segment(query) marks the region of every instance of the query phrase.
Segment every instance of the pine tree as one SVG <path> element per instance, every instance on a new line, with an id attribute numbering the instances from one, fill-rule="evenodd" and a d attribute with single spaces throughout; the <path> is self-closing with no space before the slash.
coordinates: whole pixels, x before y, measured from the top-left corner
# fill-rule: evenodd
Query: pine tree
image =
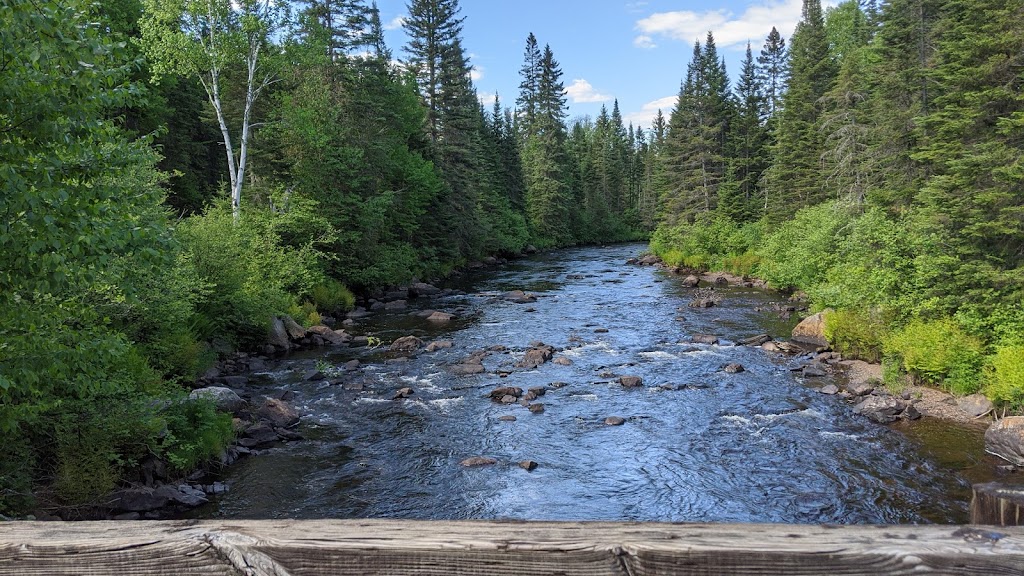
<path id="1" fill-rule="evenodd" d="M 736 116 L 730 130 L 730 176 L 720 195 L 720 210 L 735 221 L 742 222 L 755 219 L 761 213 L 758 183 L 767 164 L 767 151 L 768 135 L 766 126 L 768 111 L 768 103 L 759 79 L 759 75 L 749 42 L 737 84 L 735 97 L 737 104 Z"/>
<path id="2" fill-rule="evenodd" d="M 520 92 L 516 101 L 518 124 L 526 137 L 532 137 L 536 118 L 538 114 L 540 83 L 543 72 L 543 66 L 542 55 L 536 38 L 532 32 L 528 35 L 524 56 L 524 63 L 520 70 L 521 81 L 519 86 Z"/>
<path id="3" fill-rule="evenodd" d="M 801 207 L 812 205 L 824 199 L 827 195 L 822 183 L 822 171 L 821 160 L 824 149 L 824 139 L 818 125 L 821 116 L 822 98 L 831 88 L 836 76 L 835 64 L 829 52 L 820 0 L 804 0 L 802 18 L 798 24 L 791 41 L 789 59 L 790 75 L 788 87 L 783 99 L 772 163 L 766 189 L 766 205 L 770 216 L 774 219 L 786 218 Z"/>
<path id="4" fill-rule="evenodd" d="M 376 3 L 369 9 L 362 0 L 299 0 L 299 3 L 305 5 L 307 13 L 316 19 L 327 33 L 327 54 L 333 59 L 344 57 L 357 47 L 369 45 L 370 39 L 367 32 L 372 32 L 372 19 L 376 10 Z M 379 24 L 379 12 L 377 18 Z"/>
<path id="5" fill-rule="evenodd" d="M 430 140 L 436 143 L 441 137 L 442 82 L 450 82 L 459 71 L 443 70 L 444 66 L 465 66 L 464 54 L 455 54 L 456 42 L 461 36 L 464 18 L 459 17 L 460 8 L 457 0 L 411 0 L 408 6 L 409 15 L 404 21 L 403 26 L 409 38 L 406 50 L 409 54 L 407 65 L 416 78 L 427 108 L 427 123 Z M 457 48 L 461 52 L 461 43 Z"/>
<path id="6" fill-rule="evenodd" d="M 781 107 L 782 97 L 786 88 L 786 80 L 788 76 L 788 60 L 785 45 L 785 41 L 774 26 L 766 39 L 765 43 L 757 59 L 759 76 L 759 80 L 764 89 L 765 95 L 768 105 L 768 115 L 772 118 L 776 117 Z"/>

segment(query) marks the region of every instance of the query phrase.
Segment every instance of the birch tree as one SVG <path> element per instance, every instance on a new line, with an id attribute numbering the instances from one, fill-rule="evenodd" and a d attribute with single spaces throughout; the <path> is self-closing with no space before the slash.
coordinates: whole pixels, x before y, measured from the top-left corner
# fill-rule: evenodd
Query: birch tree
<path id="1" fill-rule="evenodd" d="M 288 22 L 286 6 L 278 0 L 144 0 L 145 13 L 140 23 L 142 49 L 150 61 L 155 78 L 169 74 L 197 77 L 205 90 L 218 122 L 226 155 L 234 217 L 238 218 L 248 157 L 248 148 L 254 126 L 253 107 L 260 95 L 275 79 L 275 50 L 273 38 L 280 36 Z M 237 149 L 225 110 L 225 84 L 241 65 L 245 81 L 241 125 L 238 129 Z"/>

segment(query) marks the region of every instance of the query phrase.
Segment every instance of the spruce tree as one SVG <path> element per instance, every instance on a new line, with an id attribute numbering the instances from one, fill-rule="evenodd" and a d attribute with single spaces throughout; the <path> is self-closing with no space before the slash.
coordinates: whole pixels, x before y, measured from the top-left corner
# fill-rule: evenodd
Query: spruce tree
<path id="1" fill-rule="evenodd" d="M 738 222 L 753 220 L 760 215 L 760 192 L 758 183 L 767 164 L 767 149 L 768 137 L 766 125 L 768 110 L 768 103 L 760 81 L 757 67 L 749 43 L 734 94 L 737 105 L 736 114 L 730 132 L 729 180 L 721 191 L 719 208 L 725 215 Z"/>
<path id="2" fill-rule="evenodd" d="M 774 26 L 766 39 L 765 43 L 757 59 L 760 84 L 763 86 L 768 106 L 768 117 L 775 117 L 780 109 L 783 95 L 785 91 L 788 74 L 788 63 L 785 40 Z"/>

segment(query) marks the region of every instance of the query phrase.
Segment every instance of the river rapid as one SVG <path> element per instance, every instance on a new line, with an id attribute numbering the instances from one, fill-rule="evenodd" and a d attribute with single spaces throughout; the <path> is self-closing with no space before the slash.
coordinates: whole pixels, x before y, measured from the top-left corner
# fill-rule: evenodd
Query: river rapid
<path id="1" fill-rule="evenodd" d="M 965 522 L 970 489 L 960 470 L 973 465 L 966 453 L 980 453 L 978 433 L 944 426 L 930 434 L 931 423 L 883 427 L 855 414 L 841 398 L 817 392 L 830 378 L 805 378 L 792 370 L 802 359 L 733 344 L 761 332 L 785 339 L 792 325 L 771 311 L 757 312 L 783 296 L 754 289 L 716 287 L 720 306 L 704 309 L 687 308 L 695 293 L 663 270 L 624 264 L 647 247 L 635 244 L 548 252 L 466 277 L 457 286 L 466 294 L 411 301 L 408 310 L 380 313 L 357 323 L 350 332 L 371 335 L 384 346 L 307 351 L 274 361 L 270 371 L 250 375 L 253 395 L 289 396 L 303 417 L 298 430 L 305 438 L 242 460 L 222 474 L 230 489 L 193 514 L 201 517 L 600 520 L 821 523 L 874 523 Z M 546 387 L 542 412 L 492 402 L 487 394 L 497 386 Z M 386 344 L 405 335 L 453 341 L 453 347 L 404 359 L 386 351 Z M 555 347 L 572 365 L 546 363 L 532 370 L 513 366 L 536 340 Z M 496 346 L 507 348 L 484 357 L 485 374 L 455 377 L 449 368 L 476 351 Z M 302 376 L 317 365 L 337 367 L 354 358 L 363 362 L 358 372 L 329 372 L 327 380 L 307 381 Z M 456 320 L 439 326 L 412 314 L 426 308 L 456 313 Z M 524 290 L 538 296 L 535 303 L 517 304 L 500 297 L 508 290 Z M 465 468 L 459 462 L 474 455 L 495 458 L 495 465 Z M 643 387 L 626 389 L 616 381 L 627 374 L 643 378 Z M 692 334 L 714 334 L 720 345 L 691 344 Z M 403 386 L 415 390 L 409 399 L 390 399 Z M 722 370 L 730 362 L 746 368 L 735 375 Z M 606 426 L 608 415 L 626 419 L 622 426 Z M 532 472 L 517 465 L 528 458 L 539 464 Z"/>

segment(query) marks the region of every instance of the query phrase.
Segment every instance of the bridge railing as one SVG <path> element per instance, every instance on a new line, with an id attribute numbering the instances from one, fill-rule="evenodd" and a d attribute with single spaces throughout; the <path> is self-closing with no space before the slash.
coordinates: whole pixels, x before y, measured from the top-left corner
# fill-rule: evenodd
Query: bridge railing
<path id="1" fill-rule="evenodd" d="M 765 575 L 932 574 L 997 576 L 1024 574 L 1024 527 L 922 525 L 872 526 L 772 525 L 567 522 L 346 520 L 262 520 L 258 521 L 61 522 L 9 522 L 0 524 L 0 573 L 22 576 L 63 574 L 288 576 L 353 575 L 521 576 L 528 575 Z"/>

